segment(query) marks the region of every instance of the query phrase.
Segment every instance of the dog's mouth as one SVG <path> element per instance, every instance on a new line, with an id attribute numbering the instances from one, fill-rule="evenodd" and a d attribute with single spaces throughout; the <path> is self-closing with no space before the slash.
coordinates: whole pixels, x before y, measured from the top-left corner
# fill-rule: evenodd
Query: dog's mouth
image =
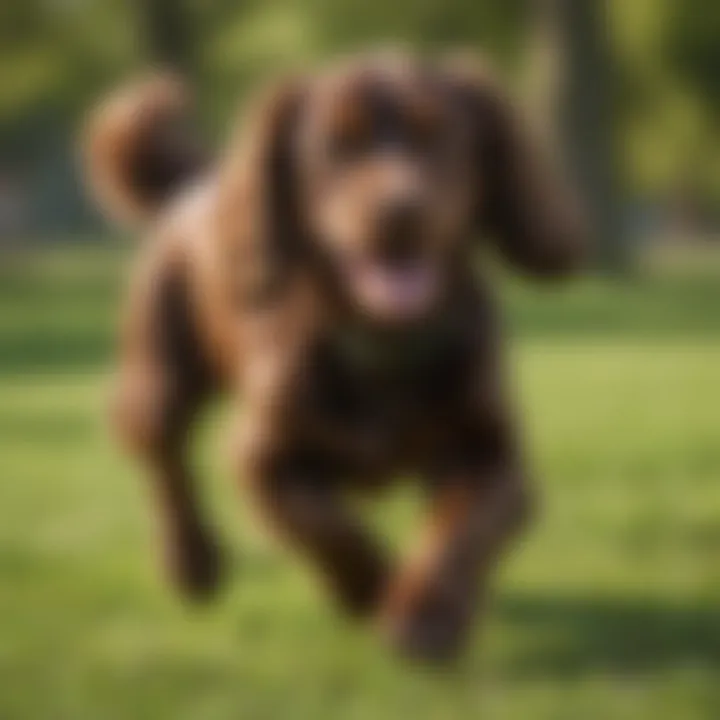
<path id="1" fill-rule="evenodd" d="M 437 264 L 426 258 L 419 258 L 398 263 L 376 258 L 357 258 L 348 267 L 345 279 L 355 300 L 361 307 L 363 311 L 384 322 L 399 322 L 415 320 L 427 314 L 436 303 L 441 290 L 441 279 Z"/>

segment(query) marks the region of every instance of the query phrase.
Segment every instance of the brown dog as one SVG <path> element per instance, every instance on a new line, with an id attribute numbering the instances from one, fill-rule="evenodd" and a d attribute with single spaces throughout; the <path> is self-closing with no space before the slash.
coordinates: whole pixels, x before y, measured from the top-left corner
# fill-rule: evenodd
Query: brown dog
<path id="1" fill-rule="evenodd" d="M 476 248 L 486 237 L 513 266 L 541 277 L 561 276 L 575 267 L 581 254 L 577 218 L 530 146 L 509 102 L 486 72 L 455 63 L 427 62 L 403 55 L 359 57 L 316 76 L 289 80 L 260 97 L 238 137 L 213 166 L 208 166 L 184 124 L 185 100 L 180 87 L 166 79 L 155 79 L 120 93 L 99 109 L 87 130 L 90 181 L 102 204 L 117 215 L 144 223 L 150 235 L 131 289 L 116 415 L 123 436 L 148 463 L 164 526 L 172 571 L 183 591 L 205 597 L 218 586 L 222 567 L 213 533 L 200 515 L 186 458 L 189 432 L 200 408 L 217 389 L 243 399 L 239 478 L 277 531 L 319 568 L 338 601 L 353 614 L 374 614 L 401 650 L 417 657 L 439 659 L 454 656 L 467 636 L 474 606 L 483 594 L 501 545 L 527 513 L 527 487 L 502 379 L 497 321 L 486 286 L 472 263 Z M 352 515 L 345 491 L 376 486 L 411 471 L 428 491 L 427 535 L 410 561 L 395 567 Z"/>

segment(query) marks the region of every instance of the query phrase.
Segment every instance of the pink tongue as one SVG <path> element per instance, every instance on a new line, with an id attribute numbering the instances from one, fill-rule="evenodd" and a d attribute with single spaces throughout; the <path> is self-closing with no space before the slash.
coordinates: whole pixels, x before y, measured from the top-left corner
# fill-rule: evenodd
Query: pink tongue
<path id="1" fill-rule="evenodd" d="M 427 268 L 421 267 L 409 269 L 390 269 L 379 266 L 371 266 L 361 270 L 355 275 L 356 287 L 361 300 L 366 307 L 373 312 L 387 316 L 406 316 L 423 311 L 431 302 L 437 289 L 436 276 Z"/>

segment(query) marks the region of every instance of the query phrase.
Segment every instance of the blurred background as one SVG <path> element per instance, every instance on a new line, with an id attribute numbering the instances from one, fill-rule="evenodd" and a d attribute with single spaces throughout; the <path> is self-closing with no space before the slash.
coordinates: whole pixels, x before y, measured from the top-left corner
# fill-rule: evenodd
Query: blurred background
<path id="1" fill-rule="evenodd" d="M 628 265 L 637 243 L 683 237 L 686 241 L 711 236 L 718 226 L 720 201 L 719 72 L 720 12 L 710 0 L 656 0 L 573 2 L 566 0 L 397 0 L 391 4 L 372 0 L 149 0 L 89 2 L 85 0 L 25 0 L 5 3 L 0 17 L 3 78 L 0 93 L 0 242 L 5 246 L 37 237 L 61 239 L 98 230 L 97 221 L 84 202 L 75 171 L 74 152 L 79 119 L 99 94 L 153 62 L 173 66 L 192 76 L 200 94 L 202 119 L 210 137 L 222 131 L 247 90 L 265 78 L 349 50 L 398 40 L 420 49 L 483 48 L 505 67 L 527 100 L 534 119 L 565 154 L 591 199 L 599 232 L 603 264 L 618 270 Z"/>
<path id="2" fill-rule="evenodd" d="M 720 3 L 709 0 L 81 0 L 8 0 L 0 5 L 0 622 L 0 717 L 6 720 L 37 718 L 395 718 L 409 712 L 418 718 L 627 719 L 720 717 L 720 153 Z M 566 165 L 587 201 L 596 237 L 595 273 L 561 289 L 535 288 L 509 277 L 503 283 L 517 392 L 541 489 L 543 512 L 538 526 L 504 570 L 500 592 L 465 667 L 453 678 L 428 677 L 394 662 L 371 634 L 336 620 L 299 564 L 265 541 L 235 495 L 211 423 L 197 450 L 224 533 L 237 555 L 237 577 L 218 606 L 192 613 L 173 598 L 158 577 L 147 494 L 131 464 L 116 452 L 104 426 L 104 397 L 122 281 L 133 246 L 105 226 L 84 197 L 75 157 L 82 116 L 100 95 L 151 65 L 167 64 L 191 76 L 199 95 L 200 122 L 210 142 L 220 143 L 245 94 L 264 79 L 356 49 L 397 42 L 428 51 L 461 48 L 486 51 L 503 67 L 533 122 Z M 376 521 L 393 538 L 409 538 L 422 503 L 400 490 Z"/>

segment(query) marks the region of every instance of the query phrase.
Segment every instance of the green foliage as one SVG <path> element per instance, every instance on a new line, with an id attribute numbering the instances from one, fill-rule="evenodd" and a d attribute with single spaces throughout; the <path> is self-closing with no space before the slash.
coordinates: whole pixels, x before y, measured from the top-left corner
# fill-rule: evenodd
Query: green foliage
<path id="1" fill-rule="evenodd" d="M 716 124 L 720 121 L 720 83 L 718 79 L 720 72 L 720 6 L 716 3 L 709 3 L 702 0 L 688 0 L 673 4 L 665 31 L 664 40 L 671 64 L 682 82 L 697 92 L 699 99 L 707 108 Z"/>
<path id="2" fill-rule="evenodd" d="M 137 62 L 137 49 L 134 45 L 133 16 L 128 11 L 128 4 L 117 0 L 106 0 L 102 3 L 88 3 L 81 0 L 68 0 L 64 2 L 46 2 L 42 0 L 23 0 L 19 2 L 3 3 L 0 9 L 0 64 L 4 69 L 0 90 L 0 131 L 8 132 L 40 114 L 49 114 L 54 123 L 75 116 L 89 97 L 114 78 Z"/>
<path id="3" fill-rule="evenodd" d="M 624 145 L 625 171 L 632 192 L 660 197 L 686 193 L 718 203 L 720 199 L 720 135 L 718 131 L 718 74 L 720 70 L 720 47 L 718 43 L 720 15 L 717 5 L 699 0 L 636 0 L 632 3 L 621 0 L 611 2 L 612 28 L 619 70 L 619 93 L 617 106 Z"/>
<path id="4" fill-rule="evenodd" d="M 509 66 L 521 64 L 527 38 L 530 0 L 397 0 L 388 3 L 381 0 L 243 0 L 187 0 L 174 6 L 186 12 L 192 36 L 203 111 L 209 126 L 219 131 L 247 90 L 265 78 L 310 64 L 324 56 L 366 46 L 399 42 L 430 49 L 465 46 L 487 49 Z M 621 171 L 632 194 L 664 198 L 684 191 L 717 204 L 720 199 L 720 134 L 718 130 L 720 54 L 720 5 L 704 0 L 610 0 L 611 42 L 615 55 L 618 126 L 623 145 Z M 12 0 L 0 4 L 0 152 L 22 162 L 53 136 L 52 143 L 70 145 L 83 112 L 101 93 L 144 65 L 148 57 L 140 25 L 139 0 L 56 0 Z"/>
<path id="5" fill-rule="evenodd" d="M 339 3 L 328 0 L 307 0 L 306 5 L 313 17 L 318 18 L 323 29 L 324 43 L 327 48 L 335 50 L 395 41 L 430 47 L 482 45 L 496 52 L 507 52 L 517 41 L 522 2 L 513 0 L 501 4 L 471 0 L 402 0 L 391 3 L 368 2 L 363 0 L 345 0 Z"/>

